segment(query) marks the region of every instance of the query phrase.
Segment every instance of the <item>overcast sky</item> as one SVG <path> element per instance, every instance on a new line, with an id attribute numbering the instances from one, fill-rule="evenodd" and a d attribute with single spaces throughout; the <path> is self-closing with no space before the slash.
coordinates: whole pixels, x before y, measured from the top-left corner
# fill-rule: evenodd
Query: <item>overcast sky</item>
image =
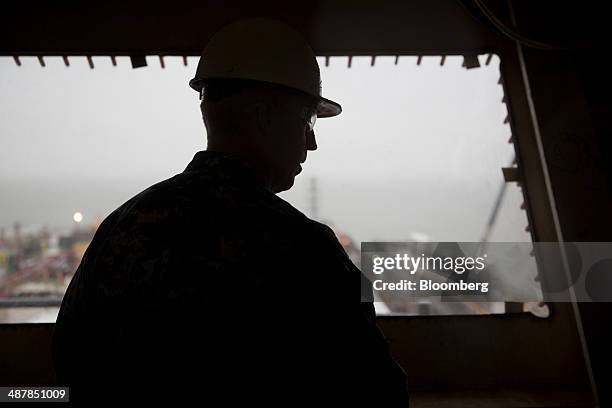
<path id="1" fill-rule="evenodd" d="M 499 80 L 499 60 L 495 56 L 488 67 L 481 56 L 481 68 L 465 70 L 460 57 L 448 57 L 443 67 L 439 57 L 425 57 L 419 67 L 415 57 L 401 57 L 395 66 L 395 57 L 378 57 L 373 68 L 368 57 L 355 57 L 349 70 L 346 57 L 331 58 L 329 67 L 320 59 L 324 95 L 343 104 L 342 116 L 317 121 L 316 130 L 319 149 L 310 155 L 292 190 L 280 195 L 307 214 L 311 215 L 311 180 L 316 177 L 318 218 L 351 235 L 356 240 L 406 240 L 422 236 L 435 241 L 479 241 L 503 180 L 501 171 L 513 158 L 513 146 L 507 143 L 511 130 L 503 122 L 507 113 Z M 205 131 L 200 117 L 197 94 L 187 86 L 195 70 L 197 58 L 190 58 L 186 68 L 180 58 L 165 58 L 166 68 L 162 70 L 157 57 L 148 57 L 149 66 L 132 70 L 128 58 L 118 58 L 115 68 L 108 57 L 93 57 L 95 69 L 90 69 L 85 58 L 70 58 L 70 67 L 65 67 L 61 58 L 45 58 L 46 67 L 41 67 L 36 58 L 22 58 L 21 68 L 10 58 L 0 58 L 0 226 L 9 230 L 16 220 L 32 231 L 45 224 L 51 227 L 70 227 L 74 211 L 82 211 L 86 223 L 94 222 L 149 185 L 182 172 L 196 151 L 205 149 Z M 509 185 L 492 239 L 515 241 L 528 240 L 520 190 L 514 184 Z"/>

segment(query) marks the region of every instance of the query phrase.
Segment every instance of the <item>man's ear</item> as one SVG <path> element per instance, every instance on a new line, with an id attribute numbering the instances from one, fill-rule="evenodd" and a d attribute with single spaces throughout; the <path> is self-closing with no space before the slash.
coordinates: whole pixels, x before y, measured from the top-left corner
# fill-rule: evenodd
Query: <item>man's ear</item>
<path id="1" fill-rule="evenodd" d="M 265 138 L 269 134 L 272 123 L 271 107 L 269 103 L 265 101 L 261 100 L 256 100 L 253 104 L 249 106 L 249 115 L 253 121 L 255 126 L 256 130 L 261 138 Z"/>

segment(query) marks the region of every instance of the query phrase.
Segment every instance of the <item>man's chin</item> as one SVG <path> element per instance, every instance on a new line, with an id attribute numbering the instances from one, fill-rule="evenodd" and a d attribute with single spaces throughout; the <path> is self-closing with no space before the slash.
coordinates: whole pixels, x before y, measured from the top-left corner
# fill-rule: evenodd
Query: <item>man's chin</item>
<path id="1" fill-rule="evenodd" d="M 276 187 L 275 185 L 274 191 L 275 193 L 279 193 L 285 191 L 286 191 L 292 188 L 294 184 L 296 175 L 290 176 L 288 178 L 284 179 L 282 183 L 279 183 Z"/>

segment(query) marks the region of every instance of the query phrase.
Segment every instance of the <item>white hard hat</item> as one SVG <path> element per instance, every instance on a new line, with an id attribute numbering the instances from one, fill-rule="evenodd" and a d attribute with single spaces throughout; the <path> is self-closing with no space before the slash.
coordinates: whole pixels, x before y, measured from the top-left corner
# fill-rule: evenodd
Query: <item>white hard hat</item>
<path id="1" fill-rule="evenodd" d="M 303 92 L 318 99 L 317 117 L 329 117 L 339 115 L 342 109 L 339 104 L 321 96 L 321 86 L 320 71 L 314 52 L 302 36 L 296 31 L 280 21 L 262 18 L 251 18 L 232 23 L 224 27 L 215 34 L 206 46 L 199 61 L 195 77 L 188 84 L 200 93 L 206 79 L 223 78 L 248 79 L 286 86 Z"/>

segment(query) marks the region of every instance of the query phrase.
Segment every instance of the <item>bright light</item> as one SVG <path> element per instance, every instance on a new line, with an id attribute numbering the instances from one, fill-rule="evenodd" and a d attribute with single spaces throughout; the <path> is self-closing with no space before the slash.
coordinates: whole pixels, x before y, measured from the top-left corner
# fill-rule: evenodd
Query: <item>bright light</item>
<path id="1" fill-rule="evenodd" d="M 82 213 L 80 212 L 75 212 L 73 215 L 73 220 L 78 223 L 80 223 L 82 221 L 83 217 Z"/>

